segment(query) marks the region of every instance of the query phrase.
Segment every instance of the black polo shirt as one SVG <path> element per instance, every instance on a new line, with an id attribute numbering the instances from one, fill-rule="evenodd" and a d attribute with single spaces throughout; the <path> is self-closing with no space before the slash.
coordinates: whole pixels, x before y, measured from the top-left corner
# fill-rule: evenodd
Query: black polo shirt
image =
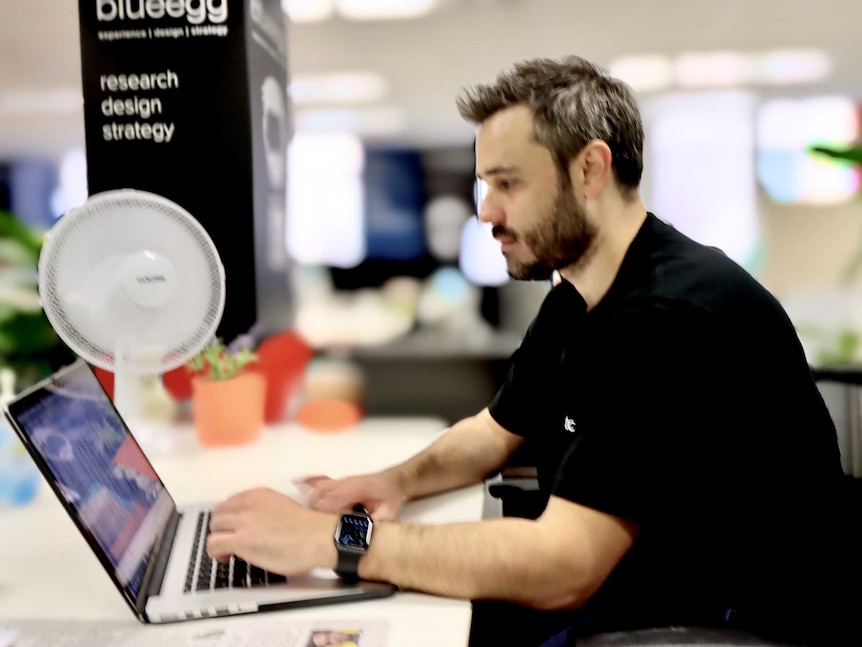
<path id="1" fill-rule="evenodd" d="M 542 491 L 638 523 L 641 529 L 633 547 L 586 607 L 602 624 L 617 627 L 720 621 L 729 614 L 768 626 L 787 627 L 815 590 L 821 594 L 836 566 L 824 552 L 834 547 L 837 536 L 835 501 L 843 478 L 834 426 L 813 379 L 794 328 L 779 303 L 745 271 L 719 251 L 695 243 L 650 213 L 629 249 L 609 292 L 591 312 L 574 286 L 565 281 L 551 290 L 512 360 L 509 376 L 490 404 L 491 416 L 505 428 L 533 442 Z"/>

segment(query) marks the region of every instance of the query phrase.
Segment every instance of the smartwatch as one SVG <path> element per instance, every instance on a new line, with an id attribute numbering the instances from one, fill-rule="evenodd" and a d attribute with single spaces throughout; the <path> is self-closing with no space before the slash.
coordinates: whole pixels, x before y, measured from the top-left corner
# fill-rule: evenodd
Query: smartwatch
<path id="1" fill-rule="evenodd" d="M 334 535 L 334 542 L 338 554 L 335 572 L 346 583 L 355 583 L 359 580 L 358 573 L 359 559 L 369 548 L 373 525 L 372 519 L 363 505 L 356 505 L 350 513 L 342 514 L 338 522 Z"/>

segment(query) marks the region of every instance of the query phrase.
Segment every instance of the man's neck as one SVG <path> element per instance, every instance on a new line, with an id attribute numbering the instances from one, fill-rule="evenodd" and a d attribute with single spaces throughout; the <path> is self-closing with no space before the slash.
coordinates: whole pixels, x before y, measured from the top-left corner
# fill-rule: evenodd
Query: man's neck
<path id="1" fill-rule="evenodd" d="M 593 309 L 602 300 L 614 281 L 629 247 L 646 219 L 647 215 L 643 202 L 639 198 L 630 202 L 617 205 L 617 209 L 611 210 L 599 225 L 598 232 L 590 251 L 582 261 L 559 271 L 562 277 L 574 285 L 586 302 L 588 311 Z"/>

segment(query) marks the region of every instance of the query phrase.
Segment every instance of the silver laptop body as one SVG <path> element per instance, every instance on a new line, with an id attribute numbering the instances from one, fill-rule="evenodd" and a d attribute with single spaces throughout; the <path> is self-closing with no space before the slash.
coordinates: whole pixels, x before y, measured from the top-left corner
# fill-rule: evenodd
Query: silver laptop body
<path id="1" fill-rule="evenodd" d="M 205 547 L 210 505 L 178 507 L 87 364 L 80 360 L 18 395 L 3 411 L 65 509 L 136 616 L 143 623 L 161 623 L 392 596 L 397 588 L 386 584 L 363 582 L 351 586 L 330 575 L 283 578 L 234 558 L 227 565 L 207 558 Z"/>

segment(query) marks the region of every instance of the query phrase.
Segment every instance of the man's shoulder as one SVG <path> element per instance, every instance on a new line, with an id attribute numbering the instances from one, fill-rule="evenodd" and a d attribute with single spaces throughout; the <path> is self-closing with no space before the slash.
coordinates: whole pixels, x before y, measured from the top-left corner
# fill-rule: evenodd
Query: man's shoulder
<path id="1" fill-rule="evenodd" d="M 676 295 L 652 292 L 632 296 L 619 304 L 601 327 L 605 337 L 627 345 L 633 343 L 653 345 L 661 340 L 666 341 L 689 339 L 693 336 L 703 335 L 710 329 L 719 325 L 717 316 L 712 310 L 695 301 Z"/>
<path id="2" fill-rule="evenodd" d="M 661 311 L 688 314 L 698 313 L 702 316 L 732 317 L 760 311 L 779 308 L 777 300 L 750 272 L 718 248 L 698 243 L 680 235 L 670 239 L 666 244 L 657 248 L 650 257 L 648 275 L 641 294 L 633 294 L 635 300 L 639 300 Z"/>

